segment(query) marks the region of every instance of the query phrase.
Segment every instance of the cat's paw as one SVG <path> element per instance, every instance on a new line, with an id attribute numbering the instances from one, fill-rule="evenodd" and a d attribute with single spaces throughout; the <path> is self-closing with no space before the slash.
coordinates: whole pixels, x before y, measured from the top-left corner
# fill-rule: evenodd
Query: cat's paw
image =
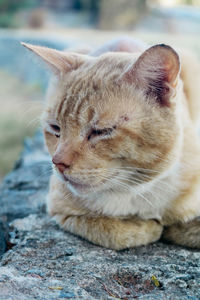
<path id="1" fill-rule="evenodd" d="M 62 226 L 62 228 L 72 233 L 80 236 L 86 239 L 95 244 L 108 248 L 119 250 L 148 244 L 156 241 L 161 237 L 163 226 L 153 220 L 144 221 L 139 219 L 134 218 L 130 220 L 122 220 L 114 218 L 102 217 L 98 217 L 96 218 L 85 215 L 79 216 L 74 216 L 58 215 L 57 213 L 54 217 L 58 223 Z"/>
<path id="2" fill-rule="evenodd" d="M 188 247 L 200 249 L 200 217 L 197 218 L 187 223 L 182 223 L 176 224 L 169 226 L 164 229 L 163 238 L 173 243 Z"/>

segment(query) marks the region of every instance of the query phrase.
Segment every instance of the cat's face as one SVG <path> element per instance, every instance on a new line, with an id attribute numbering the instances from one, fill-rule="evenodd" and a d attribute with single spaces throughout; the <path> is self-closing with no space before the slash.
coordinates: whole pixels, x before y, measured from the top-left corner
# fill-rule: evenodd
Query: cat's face
<path id="1" fill-rule="evenodd" d="M 85 195 L 111 189 L 128 189 L 132 186 L 138 186 L 153 179 L 169 169 L 177 158 L 177 148 L 179 144 L 180 131 L 175 102 L 176 98 L 177 77 L 179 70 L 179 63 L 176 53 L 171 49 L 159 46 L 158 49 L 148 50 L 138 60 L 138 55 L 117 53 L 109 53 L 96 58 L 82 55 L 66 56 L 66 61 L 70 66 L 63 68 L 55 58 L 50 60 L 51 66 L 58 75 L 56 81 L 50 90 L 43 118 L 43 124 L 46 143 L 52 158 L 55 169 L 61 179 L 65 181 L 69 189 L 74 193 L 80 195 Z M 154 65 L 156 61 L 162 65 L 158 67 Z"/>

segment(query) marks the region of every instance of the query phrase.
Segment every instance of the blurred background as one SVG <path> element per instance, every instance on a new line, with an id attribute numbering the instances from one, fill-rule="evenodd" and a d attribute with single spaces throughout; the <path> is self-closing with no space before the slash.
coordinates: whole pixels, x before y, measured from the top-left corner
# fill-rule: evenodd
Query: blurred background
<path id="1" fill-rule="evenodd" d="M 124 35 L 144 40 L 151 45 L 164 42 L 171 45 L 190 49 L 200 55 L 200 0 L 0 0 L 0 181 L 6 173 L 12 169 L 23 147 L 23 141 L 26 136 L 32 136 L 40 125 L 39 120 L 48 79 L 48 74 L 37 60 L 20 45 L 20 41 L 49 46 L 58 49 L 62 49 L 84 45 L 95 47 L 111 39 Z"/>

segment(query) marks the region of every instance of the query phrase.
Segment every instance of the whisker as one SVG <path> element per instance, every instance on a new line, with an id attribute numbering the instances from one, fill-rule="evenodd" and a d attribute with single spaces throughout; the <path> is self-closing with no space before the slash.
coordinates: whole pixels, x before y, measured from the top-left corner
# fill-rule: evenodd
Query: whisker
<path id="1" fill-rule="evenodd" d="M 140 185 L 144 184 L 148 182 L 146 179 L 148 179 L 152 180 L 152 177 L 148 175 L 144 174 L 139 174 L 136 172 L 120 170 L 120 173 L 116 175 L 118 179 L 128 182 L 130 184 L 140 184 Z M 92 178 L 94 176 L 100 176 L 105 179 L 108 180 L 108 177 L 111 176 L 111 177 L 114 175 L 113 170 L 119 170 L 118 168 L 112 169 L 112 172 L 111 169 L 109 169 L 107 170 L 102 168 L 98 170 L 97 169 L 81 170 L 78 175 L 83 174 L 89 176 L 89 178 Z M 163 180 L 162 182 L 158 179 L 157 179 L 160 183 L 168 188 L 173 191 L 173 187 L 165 182 Z M 156 188 L 162 191 L 164 191 L 164 189 L 159 185 L 157 185 Z M 101 176 L 103 175 L 99 173 L 102 172 L 103 172 L 104 170 L 107 175 Z M 134 176 L 138 176 L 130 179 L 130 175 Z"/>
<path id="2" fill-rule="evenodd" d="M 36 126 L 38 124 L 39 125 L 41 120 L 40 117 L 35 117 L 37 118 L 34 118 L 31 120 L 29 122 L 26 126 L 28 128 L 32 126 Z"/>
<path id="3" fill-rule="evenodd" d="M 152 203 L 142 194 L 136 190 L 132 187 L 128 186 L 125 184 L 121 184 L 121 182 L 119 182 L 115 179 L 112 179 L 112 181 L 116 181 L 114 182 L 118 184 L 127 190 L 129 191 L 132 190 L 137 194 L 143 199 L 151 206 L 154 207 Z"/>
<path id="4" fill-rule="evenodd" d="M 159 173 L 161 172 L 156 170 L 144 168 L 138 167 L 120 167 L 115 169 L 124 169 L 122 170 L 127 169 L 134 171 L 140 171 L 149 172 L 152 173 L 150 172 L 155 173 Z"/>

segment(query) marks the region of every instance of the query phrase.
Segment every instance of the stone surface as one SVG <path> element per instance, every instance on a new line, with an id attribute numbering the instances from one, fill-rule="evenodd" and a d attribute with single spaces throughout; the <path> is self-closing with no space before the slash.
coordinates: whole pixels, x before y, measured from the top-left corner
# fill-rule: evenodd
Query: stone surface
<path id="1" fill-rule="evenodd" d="M 145 247 L 140 247 L 123 251 L 115 251 L 99 247 L 60 229 L 45 213 L 45 198 L 48 188 L 48 181 L 51 168 L 48 155 L 45 151 L 42 141 L 42 136 L 38 133 L 34 139 L 26 141 L 24 151 L 14 170 L 5 179 L 0 189 L 0 300 L 19 300 L 36 299 L 40 300 L 67 299 L 121 299 L 125 300 L 130 299 L 189 299 L 193 300 L 200 299 L 200 250 L 185 249 L 180 247 L 159 242 Z"/>
<path id="2" fill-rule="evenodd" d="M 1 220 L 0 223 L 0 259 L 1 257 L 5 252 L 7 247 L 6 243 L 6 239 L 5 232 L 4 224 Z"/>
<path id="3" fill-rule="evenodd" d="M 49 157 L 44 147 L 42 134 L 38 132 L 33 140 L 29 139 L 25 140 L 25 147 L 21 157 L 17 162 L 14 171 L 7 175 L 4 180 L 2 185 L 0 187 L 0 217 L 3 216 L 9 221 L 17 217 L 22 217 L 26 216 L 31 213 L 39 212 L 43 209 L 45 196 L 47 192 L 49 176 L 51 171 L 51 167 Z"/>

